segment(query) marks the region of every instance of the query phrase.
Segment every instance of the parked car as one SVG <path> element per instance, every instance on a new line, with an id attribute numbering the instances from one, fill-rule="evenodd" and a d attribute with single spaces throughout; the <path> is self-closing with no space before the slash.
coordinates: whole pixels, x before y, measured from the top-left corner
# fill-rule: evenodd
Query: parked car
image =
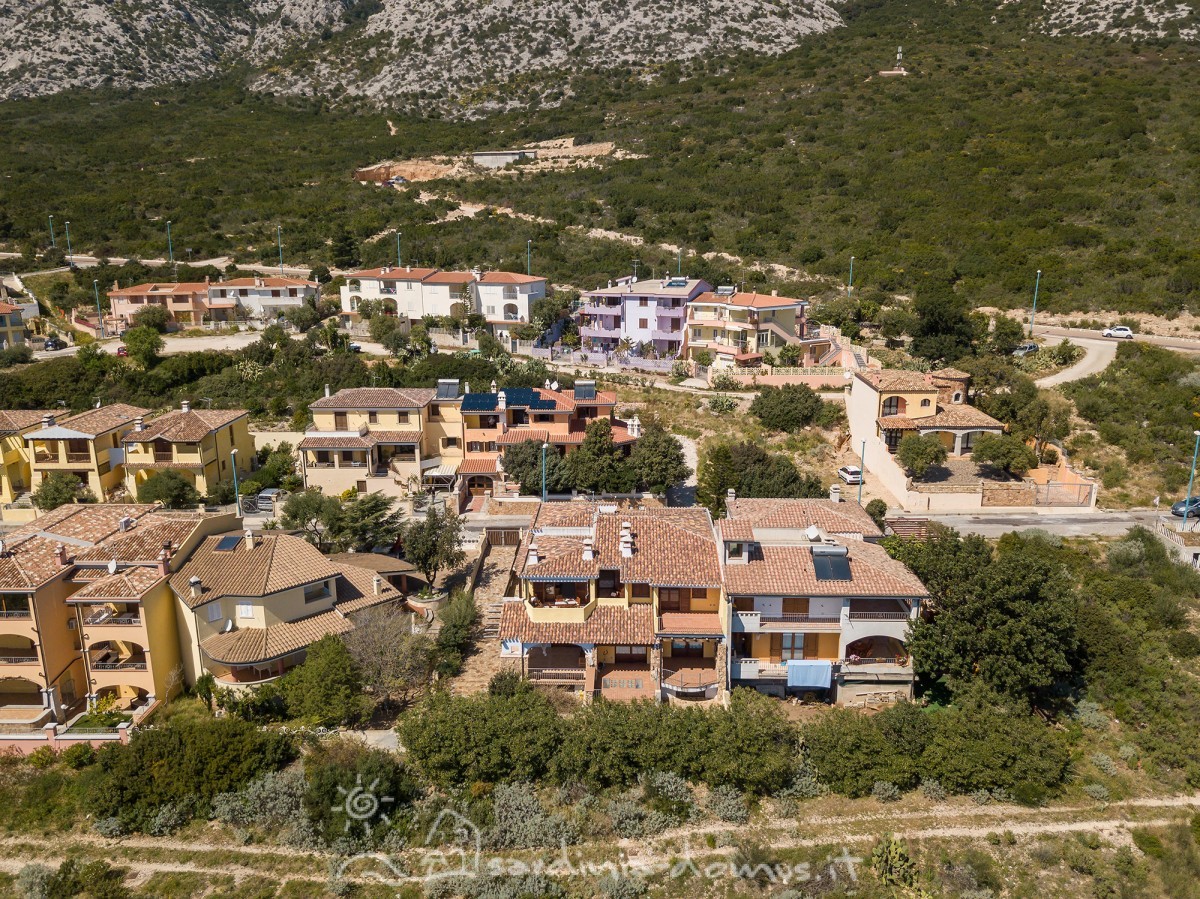
<path id="1" fill-rule="evenodd" d="M 861 468 L 855 466 L 842 466 L 837 472 L 839 478 L 847 484 L 852 485 L 861 484 L 863 481 Z"/>
<path id="2" fill-rule="evenodd" d="M 1102 337 L 1122 339 L 1131 339 L 1135 336 L 1131 329 L 1125 326 L 1116 326 L 1102 330 Z"/>
<path id="3" fill-rule="evenodd" d="M 362 348 L 360 344 L 356 342 L 349 342 L 347 345 L 348 350 L 353 353 L 358 353 L 362 352 Z"/>
<path id="4" fill-rule="evenodd" d="M 271 513 L 275 511 L 275 503 L 281 503 L 286 499 L 288 495 L 287 491 L 277 488 L 267 488 L 260 492 L 256 498 L 256 507 L 259 512 Z"/>
<path id="5" fill-rule="evenodd" d="M 1200 517 L 1200 496 L 1193 496 L 1187 499 L 1178 501 L 1171 506 L 1171 514 L 1178 517 L 1184 517 L 1186 508 L 1188 518 L 1196 517 Z"/>
<path id="6" fill-rule="evenodd" d="M 1038 344 L 1033 342 L 1027 342 L 1021 344 L 1012 351 L 1012 356 L 1020 358 L 1033 353 L 1036 353 L 1040 348 Z"/>
<path id="7" fill-rule="evenodd" d="M 117 357 L 128 357 L 128 351 L 126 346 L 122 345 L 117 347 L 116 352 Z"/>
<path id="8" fill-rule="evenodd" d="M 44 349 L 48 351 L 53 351 L 65 349 L 67 346 L 66 342 L 60 339 L 51 337 L 46 340 L 44 344 Z"/>

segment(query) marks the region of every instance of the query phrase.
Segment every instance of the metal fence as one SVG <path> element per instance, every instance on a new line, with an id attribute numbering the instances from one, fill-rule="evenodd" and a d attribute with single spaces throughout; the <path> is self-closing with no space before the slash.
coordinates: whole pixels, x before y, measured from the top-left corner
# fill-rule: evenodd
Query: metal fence
<path id="1" fill-rule="evenodd" d="M 1050 482 L 1045 485 L 1035 485 L 1033 504 L 1037 506 L 1050 506 L 1071 507 L 1090 506 L 1094 503 L 1095 484 Z"/>

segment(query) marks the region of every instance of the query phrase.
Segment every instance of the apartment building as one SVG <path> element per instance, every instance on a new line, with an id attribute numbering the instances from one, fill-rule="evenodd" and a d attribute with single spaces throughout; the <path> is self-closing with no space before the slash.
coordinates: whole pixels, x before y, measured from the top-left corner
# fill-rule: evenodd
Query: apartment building
<path id="1" fill-rule="evenodd" d="M 122 288 L 117 283 L 107 294 L 110 304 L 110 320 L 119 331 L 132 326 L 134 316 L 147 306 L 158 305 L 166 310 L 171 321 L 182 326 L 195 326 L 212 321 L 233 321 L 236 317 L 237 300 L 231 297 L 210 296 L 210 282 L 148 283 Z"/>
<path id="2" fill-rule="evenodd" d="M 22 345 L 26 343 L 26 331 L 21 307 L 16 306 L 6 302 L 0 302 L 0 351 Z"/>
<path id="3" fill-rule="evenodd" d="M 875 542 L 882 534 L 857 504 L 815 500 L 731 499 L 727 503 L 728 517 L 718 522 L 724 568 L 725 595 L 731 608 L 731 683 L 782 696 L 812 693 L 845 706 L 912 698 L 913 667 L 906 645 L 908 628 L 929 595 L 919 579 Z"/>
<path id="4" fill-rule="evenodd" d="M 816 365 L 821 347 L 828 348 L 830 341 L 810 338 L 806 332 L 806 301 L 769 294 L 738 292 L 733 287 L 719 287 L 714 291 L 704 293 L 687 303 L 686 310 L 683 357 L 694 361 L 701 352 L 709 353 L 718 367 L 758 365 L 766 352 L 776 353 L 785 346 L 804 344 L 807 351 L 801 365 Z"/>
<path id="5" fill-rule="evenodd" d="M 184 676 L 189 684 L 204 673 L 211 673 L 220 685 L 240 690 L 274 680 L 303 661 L 309 644 L 328 635 L 346 633 L 354 628 L 353 614 L 378 605 L 401 602 L 402 593 L 375 571 L 334 563 L 301 538 L 285 535 L 254 535 L 248 532 L 207 537 L 169 579 L 177 604 Z"/>
<path id="6" fill-rule="evenodd" d="M 602 417 L 611 421 L 614 444 L 630 449 L 640 435 L 640 425 L 636 417 L 627 423 L 615 418 L 616 392 L 597 390 L 595 381 L 581 380 L 570 390 L 562 390 L 549 382 L 542 388 L 496 388 L 494 382 L 490 391 L 464 394 L 461 405 L 465 452 L 460 470 L 466 488 L 475 496 L 494 488 L 502 478 L 502 460 L 506 448 L 531 440 L 550 445 L 568 454 L 583 442 L 588 424 Z"/>
<path id="7" fill-rule="evenodd" d="M 944 368 L 930 373 L 896 370 L 856 371 L 847 402 L 847 411 L 855 441 L 881 442 L 889 454 L 895 452 L 905 434 L 936 434 L 951 456 L 958 457 L 969 455 L 979 434 L 987 433 L 998 434 L 1004 431 L 1004 424 L 967 403 L 970 374 L 951 368 Z"/>
<path id="8" fill-rule="evenodd" d="M 110 696 L 125 710 L 139 712 L 179 687 L 180 654 L 172 598 L 166 588 L 168 572 L 208 534 L 229 527 L 234 516 L 161 510 L 157 505 L 65 505 L 0 538 L 0 721 L 11 727 L 33 729 L 49 721 L 63 722 L 99 698 Z"/>
<path id="9" fill-rule="evenodd" d="M 360 305 L 367 301 L 381 305 L 385 313 L 394 314 L 412 320 L 420 319 L 425 313 L 422 291 L 422 281 L 437 273 L 438 269 L 394 266 L 383 266 L 376 268 L 352 272 L 346 276 L 346 282 L 340 289 L 342 324 L 347 326 L 361 319 Z"/>
<path id="10" fill-rule="evenodd" d="M 319 295 L 320 285 L 316 282 L 303 279 L 277 276 L 265 276 L 222 280 L 208 285 L 208 301 L 210 305 L 232 301 L 235 305 L 235 318 L 250 318 L 269 321 L 277 320 L 289 309 L 301 306 L 310 300 L 315 301 Z"/>
<path id="11" fill-rule="evenodd" d="M 503 656 L 511 667 L 538 684 L 568 688 L 590 698 L 691 700 L 716 699 L 728 689 L 720 555 L 709 513 L 701 508 L 621 509 L 614 505 L 573 502 L 541 506 L 519 547 L 509 597 L 503 602 L 499 631 Z"/>
<path id="12" fill-rule="evenodd" d="M 424 488 L 447 489 L 453 484 L 463 459 L 463 436 L 462 397 L 458 380 L 442 380 L 436 389 L 418 388 L 348 388 L 322 397 L 309 406 L 315 423 L 299 444 L 301 472 L 306 487 L 319 487 L 324 493 L 337 494 L 352 489 L 360 493 L 379 492 L 400 498 Z"/>
<path id="13" fill-rule="evenodd" d="M 139 419 L 147 415 L 149 410 L 119 402 L 62 418 L 53 413 L 43 414 L 41 427 L 24 433 L 31 462 L 30 488 L 36 489 L 48 474 L 55 471 L 67 472 L 77 477 L 85 488 L 102 500 L 114 489 L 122 485 L 125 477 L 123 440 Z"/>
<path id="14" fill-rule="evenodd" d="M 36 511 L 29 500 L 32 481 L 31 451 L 25 439 L 25 435 L 41 427 L 44 417 L 53 413 L 41 410 L 12 410 L 0 412 L 0 520 L 11 523 L 32 520 Z"/>
<path id="15" fill-rule="evenodd" d="M 496 339 L 509 340 L 515 328 L 532 320 L 532 303 L 547 296 L 547 282 L 545 278 L 509 272 L 487 272 L 475 282 L 474 286 L 477 296 L 477 311 L 484 315 Z"/>
<path id="16" fill-rule="evenodd" d="M 579 311 L 580 335 L 584 350 L 611 351 L 624 344 L 632 348 L 644 347 L 666 356 L 679 354 L 684 342 L 684 327 L 688 304 L 697 297 L 714 289 L 706 281 L 682 277 L 636 280 L 625 277 L 584 295 L 584 303 Z"/>
<path id="17" fill-rule="evenodd" d="M 132 429 L 123 437 L 125 485 L 130 494 L 136 496 L 138 487 L 158 470 L 173 469 L 189 480 L 201 495 L 206 495 L 215 484 L 232 479 L 235 464 L 240 477 L 248 474 L 256 457 L 254 442 L 249 431 L 249 413 L 243 410 L 192 409 L 189 401 L 183 400 L 180 408 L 147 421 L 144 417 L 135 418 Z"/>

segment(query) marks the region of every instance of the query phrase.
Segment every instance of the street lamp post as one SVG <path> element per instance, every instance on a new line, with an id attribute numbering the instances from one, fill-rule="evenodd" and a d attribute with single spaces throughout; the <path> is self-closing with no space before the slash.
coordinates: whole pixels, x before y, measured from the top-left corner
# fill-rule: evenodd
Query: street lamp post
<path id="1" fill-rule="evenodd" d="M 169 252 L 169 264 L 174 265 L 173 248 L 173 244 L 171 232 L 171 226 L 172 222 L 169 219 L 166 224 Z"/>
<path id="2" fill-rule="evenodd" d="M 51 213 L 49 216 L 49 224 L 52 247 L 56 247 L 56 241 L 54 229 L 54 217 Z"/>
<path id="3" fill-rule="evenodd" d="M 1037 270 L 1035 284 L 1035 290 L 1034 292 L 1029 335 L 1032 338 L 1034 334 L 1034 322 L 1036 315 L 1037 302 L 1040 283 L 1041 270 Z"/>
<path id="4" fill-rule="evenodd" d="M 532 239 L 527 240 L 527 275 L 531 275 L 531 251 Z"/>
<path id="5" fill-rule="evenodd" d="M 277 227 L 277 240 L 279 259 L 280 276 L 283 276 L 284 272 L 281 236 L 281 225 Z"/>
<path id="6" fill-rule="evenodd" d="M 402 260 L 401 243 L 402 231 L 397 231 L 396 239 L 397 253 L 397 266 L 398 268 L 403 266 Z"/>
<path id="7" fill-rule="evenodd" d="M 542 473 L 542 502 L 545 503 L 547 495 L 546 458 L 546 454 L 549 447 L 548 442 L 544 442 L 542 446 Z"/>
<path id="8" fill-rule="evenodd" d="M 1187 522 L 1189 515 L 1193 485 L 1197 462 L 1197 455 L 1200 454 L 1200 430 L 1196 430 L 1194 434 L 1196 438 L 1193 456 L 1191 471 L 1188 484 L 1188 491 L 1184 503 L 1184 513 L 1182 526 L 1182 530 L 1186 531 Z"/>
<path id="9" fill-rule="evenodd" d="M 98 317 L 98 328 L 101 338 L 106 337 L 105 329 L 98 290 L 98 280 L 94 278 L 93 282 L 94 294 Z"/>
<path id="10" fill-rule="evenodd" d="M 681 275 L 681 266 L 682 250 L 680 247 L 677 251 L 677 276 Z"/>
<path id="11" fill-rule="evenodd" d="M 859 482 L 858 487 L 858 504 L 862 506 L 862 495 L 865 470 L 865 448 L 866 440 L 864 438 L 860 454 Z"/>
<path id="12" fill-rule="evenodd" d="M 68 220 L 65 224 L 68 263 L 69 267 L 73 267 L 73 256 L 71 247 L 70 234 L 69 229 L 70 223 Z"/>
<path id="13" fill-rule="evenodd" d="M 851 255 L 850 259 L 849 278 L 847 294 L 848 298 L 852 294 L 853 286 L 853 277 L 855 256 Z"/>
<path id="14" fill-rule="evenodd" d="M 235 495 L 235 513 L 238 518 L 243 517 L 239 492 L 237 468 L 237 458 L 238 450 L 235 446 L 230 452 L 233 472 L 233 483 Z"/>

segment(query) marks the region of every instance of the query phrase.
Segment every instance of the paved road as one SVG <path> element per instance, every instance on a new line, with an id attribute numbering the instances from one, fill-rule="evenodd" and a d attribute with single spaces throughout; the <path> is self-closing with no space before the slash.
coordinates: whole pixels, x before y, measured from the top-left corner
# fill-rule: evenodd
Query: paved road
<path id="1" fill-rule="evenodd" d="M 1062 536 L 1120 536 L 1137 524 L 1152 528 L 1156 516 L 1155 511 L 1130 511 L 1098 511 L 1094 513 L 1055 513 L 1039 514 L 990 511 L 985 514 L 949 514 L 921 516 L 953 528 L 964 534 L 977 534 L 987 537 L 998 537 L 1010 532 L 1035 527 Z"/>
<path id="2" fill-rule="evenodd" d="M 1070 336 L 1070 342 L 1084 350 L 1085 354 L 1081 360 L 1073 365 L 1054 374 L 1038 379 L 1036 383 L 1038 387 L 1046 388 L 1080 379 L 1103 371 L 1115 358 L 1117 350 L 1116 340 L 1094 339 Z"/>
<path id="3" fill-rule="evenodd" d="M 1121 341 L 1109 338 L 1103 338 L 1100 331 L 1086 329 L 1064 328 L 1038 325 L 1034 328 L 1035 334 L 1041 336 L 1066 337 L 1075 342 L 1075 338 L 1087 339 L 1091 341 L 1104 341 L 1116 344 Z M 1133 339 L 1137 341 L 1148 343 L 1183 352 L 1193 352 L 1200 353 L 1200 340 L 1188 338 L 1138 334 Z"/>
<path id="4" fill-rule="evenodd" d="M 235 350 L 243 348 L 256 341 L 262 336 L 260 332 L 241 331 L 233 334 L 217 334 L 194 337 L 181 337 L 165 335 L 162 355 L 171 355 L 208 350 Z M 35 352 L 35 359 L 39 361 L 73 355 L 78 352 L 78 346 L 72 345 L 62 350 Z M 381 344 L 361 339 L 355 339 L 364 353 L 381 356 L 390 356 Z M 124 344 L 120 339 L 110 338 L 99 343 L 107 352 L 114 353 Z M 304 335 L 293 333 L 291 339 L 302 339 Z"/>
<path id="5" fill-rule="evenodd" d="M 222 269 L 229 265 L 232 260 L 224 256 L 207 259 L 190 261 L 179 259 L 175 260 L 176 264 L 189 265 L 195 267 L 212 266 Z M 277 274 L 281 271 L 278 265 L 247 263 L 238 263 L 238 269 L 265 274 Z M 97 257 L 83 254 L 74 254 L 70 259 L 77 268 L 89 268 L 98 265 L 99 261 Z M 307 277 L 312 267 L 298 267 L 285 265 L 282 270 L 285 275 Z M 142 264 L 153 267 L 163 266 L 169 264 L 168 259 L 139 259 Z M 55 273 L 70 270 L 63 266 L 42 271 L 20 273 L 24 276 Z M 124 257 L 108 257 L 108 263 L 120 266 L 129 260 Z M 20 258 L 22 254 L 11 252 L 0 252 L 0 258 Z"/>

